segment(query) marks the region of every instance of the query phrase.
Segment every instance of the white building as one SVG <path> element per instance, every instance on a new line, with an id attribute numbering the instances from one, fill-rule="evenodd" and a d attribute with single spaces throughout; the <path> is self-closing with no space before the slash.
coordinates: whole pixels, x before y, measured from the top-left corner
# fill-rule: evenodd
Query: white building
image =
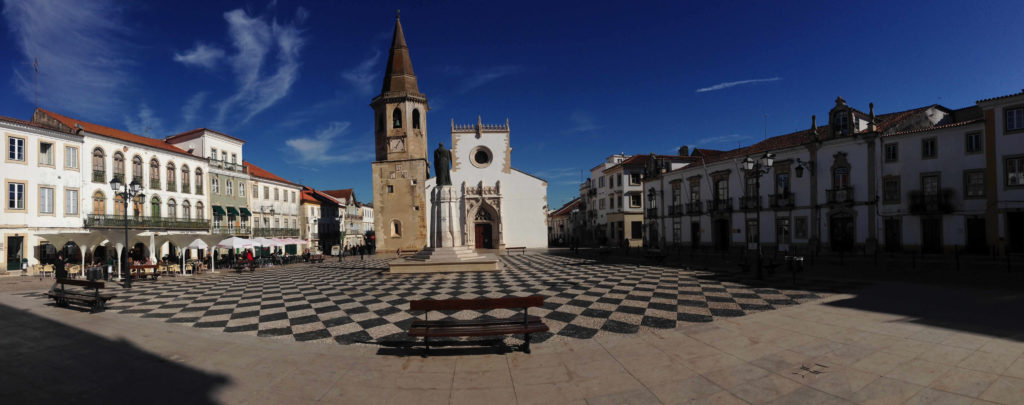
<path id="1" fill-rule="evenodd" d="M 279 177 L 245 160 L 243 164 L 250 177 L 251 188 L 249 204 L 253 215 L 253 235 L 257 237 L 284 237 L 299 238 L 299 213 L 300 207 L 299 196 L 302 186 Z"/>
<path id="2" fill-rule="evenodd" d="M 21 270 L 23 258 L 30 265 L 38 264 L 46 252 L 39 247 L 45 240 L 37 235 L 80 230 L 83 226 L 82 195 L 82 154 L 84 137 L 72 131 L 56 131 L 35 123 L 0 116 L 0 129 L 4 138 L 5 152 L 4 160 L 0 164 L 4 187 L 4 205 L 0 221 L 0 273 L 9 270 Z"/>
<path id="3" fill-rule="evenodd" d="M 483 125 L 479 118 L 477 124 L 461 126 L 452 123 L 451 143 L 452 167 L 450 172 L 452 184 L 456 189 L 462 202 L 460 223 L 463 228 L 462 242 L 479 249 L 502 249 L 506 247 L 547 247 L 546 219 L 547 215 L 547 182 L 512 167 L 509 123 L 498 125 Z M 434 193 L 436 178 L 426 180 L 426 194 L 431 197 Z M 400 231 L 400 225 L 390 224 L 386 230 L 389 235 L 378 235 L 379 239 Z M 432 225 L 432 201 L 428 200 L 427 223 Z M 431 228 L 428 234 L 435 234 Z"/>
<path id="4" fill-rule="evenodd" d="M 367 231 L 374 231 L 374 211 L 373 207 L 371 203 L 362 203 L 359 208 L 362 219 L 362 229 L 364 236 Z"/>
<path id="5" fill-rule="evenodd" d="M 250 220 L 252 216 L 247 195 L 250 184 L 250 177 L 246 168 L 242 163 L 244 141 L 226 134 L 205 128 L 199 128 L 166 138 L 165 141 L 187 151 L 192 155 L 208 161 L 207 185 L 196 184 L 196 189 L 201 191 L 201 186 L 207 186 L 213 222 L 211 232 L 229 237 L 235 235 L 246 238 L 251 234 Z"/>

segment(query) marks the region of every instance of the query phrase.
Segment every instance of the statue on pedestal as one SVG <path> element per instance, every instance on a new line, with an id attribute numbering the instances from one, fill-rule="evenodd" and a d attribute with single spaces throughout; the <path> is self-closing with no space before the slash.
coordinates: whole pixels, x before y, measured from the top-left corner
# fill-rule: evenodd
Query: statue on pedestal
<path id="1" fill-rule="evenodd" d="M 450 175 L 450 170 L 452 161 L 451 152 L 445 148 L 442 141 L 434 152 L 434 167 L 437 186 L 452 185 Z"/>

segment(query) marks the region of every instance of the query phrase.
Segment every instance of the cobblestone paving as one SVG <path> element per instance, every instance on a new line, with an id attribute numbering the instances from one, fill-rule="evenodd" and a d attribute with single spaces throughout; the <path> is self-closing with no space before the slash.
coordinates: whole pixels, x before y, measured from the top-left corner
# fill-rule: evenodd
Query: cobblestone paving
<path id="1" fill-rule="evenodd" d="M 238 274 L 232 272 L 209 276 L 168 278 L 136 282 L 131 290 L 122 290 L 110 304 L 110 311 L 229 332 L 321 342 L 358 343 L 413 341 L 404 334 L 413 319 L 423 314 L 408 312 L 409 300 L 544 295 L 545 307 L 532 309 L 529 313 L 543 317 L 551 332 L 535 336 L 535 341 L 543 341 L 555 335 L 585 339 L 608 333 L 633 333 L 646 328 L 673 328 L 690 323 L 711 322 L 717 317 L 734 317 L 816 299 L 832 292 L 848 291 L 864 285 L 855 282 L 801 280 L 800 289 L 791 289 L 787 282 L 761 282 L 730 274 L 720 274 L 659 266 L 606 263 L 592 260 L 550 255 L 501 257 L 506 270 L 496 273 L 463 273 L 420 275 L 392 275 L 387 272 L 387 260 L 374 258 L 276 267 Z M 487 312 L 460 311 L 444 315 L 457 319 L 510 316 L 513 312 L 499 310 Z M 432 314 L 430 319 L 441 319 L 439 314 Z"/>

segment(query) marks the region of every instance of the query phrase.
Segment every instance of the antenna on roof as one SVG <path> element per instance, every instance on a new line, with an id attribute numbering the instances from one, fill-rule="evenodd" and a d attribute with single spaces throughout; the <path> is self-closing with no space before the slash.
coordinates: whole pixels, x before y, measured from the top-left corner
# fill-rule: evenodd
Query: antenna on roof
<path id="1" fill-rule="evenodd" d="M 34 68 L 34 88 L 35 102 L 35 106 L 38 110 L 39 107 L 38 94 L 38 72 L 39 74 L 38 65 L 38 59 L 34 58 L 33 66 Z"/>

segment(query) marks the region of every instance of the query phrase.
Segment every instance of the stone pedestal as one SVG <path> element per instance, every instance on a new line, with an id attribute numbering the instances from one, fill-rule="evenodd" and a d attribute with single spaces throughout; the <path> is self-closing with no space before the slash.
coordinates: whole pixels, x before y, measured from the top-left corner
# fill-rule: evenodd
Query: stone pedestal
<path id="1" fill-rule="evenodd" d="M 392 261 L 389 267 L 391 273 L 427 273 L 481 271 L 499 271 L 502 267 L 501 263 L 494 254 L 479 254 L 470 247 L 465 245 L 463 224 L 464 223 L 459 205 L 461 199 L 457 191 L 452 185 L 436 187 L 431 197 L 434 210 L 432 221 L 435 225 L 430 239 L 432 246 L 424 249 L 413 256 Z"/>

